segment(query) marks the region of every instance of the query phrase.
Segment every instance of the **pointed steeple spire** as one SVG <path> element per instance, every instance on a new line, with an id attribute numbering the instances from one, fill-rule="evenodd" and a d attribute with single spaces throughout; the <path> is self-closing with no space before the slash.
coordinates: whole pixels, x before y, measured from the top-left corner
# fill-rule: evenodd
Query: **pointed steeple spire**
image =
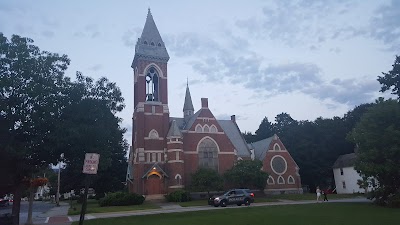
<path id="1" fill-rule="evenodd" d="M 168 62 L 169 56 L 164 43 L 159 32 L 155 23 L 149 7 L 146 20 L 141 36 L 138 40 L 135 47 L 135 58 L 141 57 L 155 59 L 164 62 Z"/>
<path id="2" fill-rule="evenodd" d="M 187 84 L 185 98 L 183 110 L 184 114 L 184 118 L 186 122 L 193 114 L 194 112 L 194 109 L 193 105 L 189 88 L 188 84 L 188 80 L 187 79 Z"/>

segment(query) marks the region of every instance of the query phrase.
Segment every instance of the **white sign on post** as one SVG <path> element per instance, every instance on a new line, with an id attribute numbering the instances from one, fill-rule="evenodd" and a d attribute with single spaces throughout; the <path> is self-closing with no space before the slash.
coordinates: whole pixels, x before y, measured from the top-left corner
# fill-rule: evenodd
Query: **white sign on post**
<path id="1" fill-rule="evenodd" d="M 83 169 L 83 173 L 88 174 L 97 174 L 97 172 L 99 160 L 100 155 L 96 153 L 86 153 L 85 156 L 84 164 Z"/>

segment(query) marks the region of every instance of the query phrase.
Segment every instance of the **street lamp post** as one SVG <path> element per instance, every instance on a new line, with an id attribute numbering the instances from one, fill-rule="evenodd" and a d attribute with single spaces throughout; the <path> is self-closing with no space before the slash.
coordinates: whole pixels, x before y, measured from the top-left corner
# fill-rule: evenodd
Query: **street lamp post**
<path id="1" fill-rule="evenodd" d="M 64 154 L 63 152 L 60 156 L 61 161 L 60 159 L 59 161 L 58 174 L 58 183 L 57 187 L 56 200 L 56 205 L 59 206 L 60 206 L 59 200 L 60 198 L 60 178 L 61 166 L 62 160 L 64 156 Z"/>

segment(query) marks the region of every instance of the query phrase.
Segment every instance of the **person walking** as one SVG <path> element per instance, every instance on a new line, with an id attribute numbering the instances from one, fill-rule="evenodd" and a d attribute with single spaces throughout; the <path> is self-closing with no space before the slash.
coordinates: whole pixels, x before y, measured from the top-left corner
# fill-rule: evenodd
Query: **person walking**
<path id="1" fill-rule="evenodd" d="M 317 199 L 317 203 L 319 203 L 319 200 L 321 195 L 321 191 L 318 185 L 316 191 Z"/>
<path id="2" fill-rule="evenodd" d="M 324 202 L 327 201 L 328 201 L 327 194 L 327 190 L 323 190 L 322 193 L 324 196 Z"/>

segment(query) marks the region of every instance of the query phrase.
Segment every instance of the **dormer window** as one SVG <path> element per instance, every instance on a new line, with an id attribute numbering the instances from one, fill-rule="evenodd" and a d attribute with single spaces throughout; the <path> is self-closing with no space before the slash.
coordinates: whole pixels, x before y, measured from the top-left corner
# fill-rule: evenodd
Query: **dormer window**
<path id="1" fill-rule="evenodd" d="M 148 44 L 147 41 L 142 42 L 146 45 Z"/>
<path id="2" fill-rule="evenodd" d="M 162 46 L 161 43 L 158 43 L 158 47 L 161 47 Z"/>
<path id="3" fill-rule="evenodd" d="M 158 97 L 159 89 L 158 91 L 159 85 L 159 80 L 157 72 L 155 68 L 153 67 L 151 67 L 148 71 L 146 75 L 146 101 L 159 101 L 159 95 Z"/>
<path id="4" fill-rule="evenodd" d="M 154 42 L 151 42 L 150 46 L 151 44 L 151 46 L 155 46 Z"/>

